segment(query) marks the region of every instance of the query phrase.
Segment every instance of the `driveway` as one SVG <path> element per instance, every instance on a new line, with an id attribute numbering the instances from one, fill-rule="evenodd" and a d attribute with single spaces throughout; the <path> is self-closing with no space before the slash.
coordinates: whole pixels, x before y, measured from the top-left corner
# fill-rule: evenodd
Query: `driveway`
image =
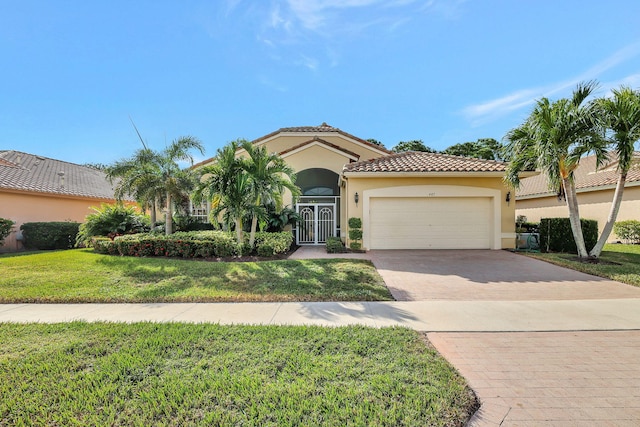
<path id="1" fill-rule="evenodd" d="M 504 250 L 372 250 L 368 254 L 396 300 L 402 301 L 451 300 L 469 301 L 474 300 L 509 301 L 522 300 L 571 300 L 640 298 L 640 288 L 570 270 Z"/>

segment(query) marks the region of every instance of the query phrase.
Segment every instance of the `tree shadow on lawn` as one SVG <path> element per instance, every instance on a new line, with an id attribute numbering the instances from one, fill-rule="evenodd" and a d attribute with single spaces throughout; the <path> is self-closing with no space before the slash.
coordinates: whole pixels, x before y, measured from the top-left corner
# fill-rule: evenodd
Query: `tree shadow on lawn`
<path id="1" fill-rule="evenodd" d="M 133 298 L 138 301 L 199 301 L 203 302 L 264 301 L 387 301 L 394 300 L 370 261 L 357 260 L 288 260 L 257 262 L 196 262 L 187 260 L 117 257 L 102 257 L 99 262 L 129 278 L 140 287 Z"/>

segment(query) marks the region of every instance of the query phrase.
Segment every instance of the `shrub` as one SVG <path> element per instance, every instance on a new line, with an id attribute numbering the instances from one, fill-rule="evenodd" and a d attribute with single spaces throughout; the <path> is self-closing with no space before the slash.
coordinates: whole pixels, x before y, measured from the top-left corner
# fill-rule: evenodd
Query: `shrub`
<path id="1" fill-rule="evenodd" d="M 360 250 L 362 246 L 359 240 L 362 239 L 363 233 L 361 228 L 362 226 L 362 220 L 359 218 L 353 217 L 348 220 L 349 229 L 349 233 L 348 231 L 350 241 L 349 246 L 352 250 Z"/>
<path id="2" fill-rule="evenodd" d="M 540 249 L 544 252 L 558 252 L 577 253 L 577 249 L 574 237 L 572 232 L 569 218 L 542 218 L 540 224 Z M 581 219 L 581 225 L 587 251 L 595 245 L 598 238 L 598 226 L 596 220 L 591 220 Z"/>
<path id="3" fill-rule="evenodd" d="M 362 222 L 361 218 L 353 217 L 351 218 L 349 218 L 348 222 L 349 228 L 361 228 L 362 226 Z"/>
<path id="4" fill-rule="evenodd" d="M 293 243 L 293 234 L 290 232 L 276 232 L 272 233 L 266 232 L 258 232 L 256 235 L 256 251 L 259 256 L 271 256 L 287 252 Z"/>
<path id="5" fill-rule="evenodd" d="M 55 249 L 68 249 L 73 247 L 79 232 L 80 224 L 75 222 L 32 222 L 22 224 L 20 228 L 22 231 L 24 239 L 24 246 L 28 249 L 50 250 Z"/>
<path id="6" fill-rule="evenodd" d="M 614 223 L 614 233 L 621 239 L 627 243 L 640 244 L 640 221 L 636 220 L 626 220 Z"/>
<path id="7" fill-rule="evenodd" d="M 85 222 L 81 225 L 77 241 L 78 245 L 86 244 L 94 236 L 107 236 L 113 238 L 118 235 L 138 233 L 150 230 L 147 218 L 143 215 L 139 214 L 134 207 L 126 206 L 122 204 L 102 204 L 100 208 L 92 208 L 95 212 L 89 215 L 85 218 Z"/>
<path id="8" fill-rule="evenodd" d="M 249 253 L 248 243 L 238 246 L 233 233 L 222 231 L 199 231 L 197 232 L 178 232 L 169 236 L 146 233 L 117 236 L 113 240 L 102 237 L 95 237 L 91 239 L 91 245 L 97 252 L 107 254 L 116 254 L 130 256 L 161 256 L 191 258 L 199 257 L 203 258 L 210 257 L 230 257 Z M 285 252 L 290 249 L 294 236 L 289 232 L 274 233 L 258 232 L 256 236 L 256 250 L 258 255 L 266 257 Z"/>
<path id="9" fill-rule="evenodd" d="M 339 237 L 328 237 L 326 241 L 326 249 L 327 253 L 342 253 L 346 252 L 346 249 L 342 241 Z"/>
<path id="10" fill-rule="evenodd" d="M 14 221 L 8 219 L 2 218 L 0 218 L 0 246 L 3 245 L 4 241 L 8 236 L 11 232 L 15 223 Z"/>

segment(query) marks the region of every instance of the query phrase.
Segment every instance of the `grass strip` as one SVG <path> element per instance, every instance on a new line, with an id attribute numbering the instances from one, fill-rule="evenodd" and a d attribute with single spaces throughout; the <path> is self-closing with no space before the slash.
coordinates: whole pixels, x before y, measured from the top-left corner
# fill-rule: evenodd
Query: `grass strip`
<path id="1" fill-rule="evenodd" d="M 478 406 L 475 398 L 463 379 L 436 351 L 427 346 L 419 333 L 405 328 L 368 328 L 356 326 L 335 328 L 267 326 L 237 326 L 141 323 L 131 324 L 74 322 L 66 324 L 0 324 L 0 425 L 152 425 L 156 426 L 201 425 L 291 426 L 306 425 L 345 426 L 462 426 Z"/>

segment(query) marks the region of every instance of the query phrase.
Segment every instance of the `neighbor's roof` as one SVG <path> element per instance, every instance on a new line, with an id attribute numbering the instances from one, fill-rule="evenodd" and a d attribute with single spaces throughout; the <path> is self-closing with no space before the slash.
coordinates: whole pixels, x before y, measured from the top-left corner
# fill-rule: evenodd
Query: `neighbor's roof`
<path id="1" fill-rule="evenodd" d="M 618 178 L 617 167 L 619 163 L 615 160 L 609 161 L 597 168 L 595 156 L 588 156 L 581 159 L 577 168 L 574 172 L 575 183 L 577 191 L 581 192 L 593 190 L 601 190 L 606 187 L 615 186 Z M 545 173 L 539 175 L 523 179 L 522 178 L 520 187 L 517 191 L 517 197 L 546 197 L 550 195 L 557 195 L 557 190 L 549 189 L 548 180 Z M 640 151 L 633 154 L 637 159 L 636 166 L 632 167 L 627 176 L 627 183 L 640 183 Z"/>
<path id="2" fill-rule="evenodd" d="M 0 190 L 9 190 L 52 194 L 77 197 L 113 200 L 114 196 L 113 186 L 109 182 L 103 172 L 92 168 L 49 158 L 12 150 L 0 150 Z"/>
<path id="3" fill-rule="evenodd" d="M 348 164 L 343 168 L 343 172 L 368 172 L 372 173 L 383 172 L 504 172 L 506 169 L 506 163 L 496 161 L 433 153 L 409 151 L 370 160 L 357 162 Z"/>

